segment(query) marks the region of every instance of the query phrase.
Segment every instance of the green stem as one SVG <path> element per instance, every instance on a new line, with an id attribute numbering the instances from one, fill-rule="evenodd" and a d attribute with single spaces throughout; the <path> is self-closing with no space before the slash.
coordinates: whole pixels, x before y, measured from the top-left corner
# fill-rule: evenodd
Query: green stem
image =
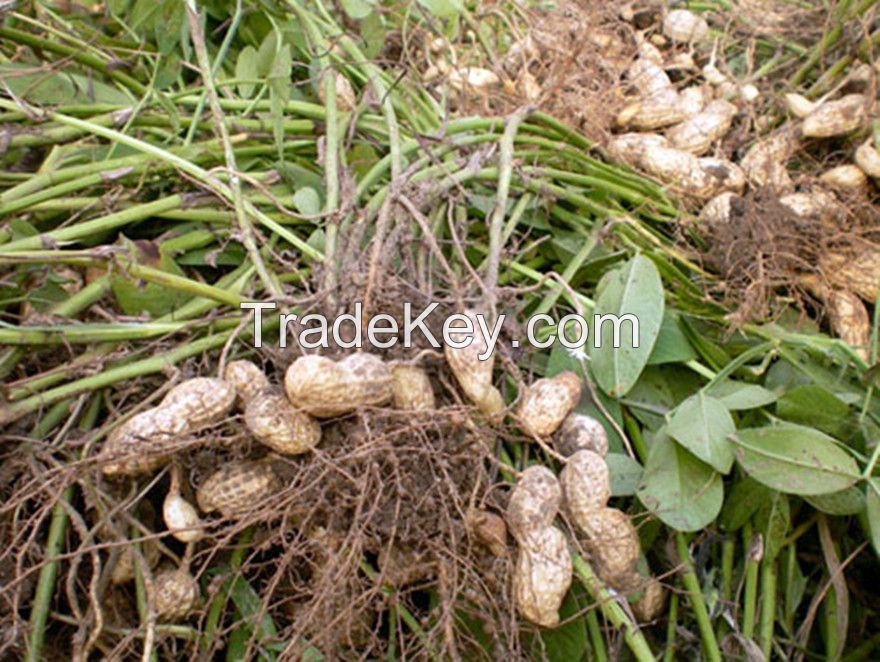
<path id="1" fill-rule="evenodd" d="M 689 598 L 700 633 L 702 641 L 704 654 L 710 662 L 721 662 L 721 655 L 705 602 L 703 598 L 698 579 L 692 565 L 686 539 L 680 531 L 676 535 L 676 547 L 680 562 L 684 566 L 681 575 L 682 582 Z"/>
<path id="2" fill-rule="evenodd" d="M 679 597 L 678 593 L 672 593 L 667 614 L 668 618 L 665 649 L 663 658 L 663 662 L 675 662 L 678 619 Z"/>
<path id="3" fill-rule="evenodd" d="M 766 660 L 770 660 L 770 656 L 772 648 L 776 612 L 777 588 L 777 564 L 775 559 L 762 562 L 761 581 L 761 605 L 760 628 L 758 640 Z"/>
<path id="4" fill-rule="evenodd" d="M 608 662 L 608 656 L 604 639 L 602 635 L 596 610 L 590 609 L 586 614 L 586 621 L 588 634 L 590 638 L 593 655 L 593 660 L 597 662 Z"/>
<path id="5" fill-rule="evenodd" d="M 757 592 L 759 569 L 759 562 L 750 558 L 745 561 L 745 583 L 743 604 L 742 635 L 748 639 L 753 639 L 757 601 Z M 748 523 L 743 529 L 743 548 L 748 551 L 751 547 L 752 527 Z"/>
<path id="6" fill-rule="evenodd" d="M 624 638 L 637 662 L 654 662 L 654 656 L 644 636 L 636 624 L 632 622 L 626 613 L 604 587 L 587 562 L 576 552 L 572 550 L 571 555 L 575 574 L 600 608 L 604 616 L 617 628 L 623 631 Z"/>

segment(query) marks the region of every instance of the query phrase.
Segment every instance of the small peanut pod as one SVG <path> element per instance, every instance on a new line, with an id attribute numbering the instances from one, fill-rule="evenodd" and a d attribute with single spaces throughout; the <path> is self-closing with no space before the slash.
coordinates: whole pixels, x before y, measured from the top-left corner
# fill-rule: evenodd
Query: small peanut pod
<path id="1" fill-rule="evenodd" d="M 492 71 L 484 68 L 470 67 L 455 69 L 449 72 L 448 83 L 451 88 L 457 91 L 464 92 L 472 90 L 478 92 L 484 92 L 499 86 L 501 82 L 499 76 Z"/>
<path id="2" fill-rule="evenodd" d="M 866 99 L 864 95 L 858 94 L 849 94 L 837 100 L 823 103 L 804 118 L 801 134 L 807 137 L 825 138 L 843 135 L 859 128 L 866 121 Z"/>
<path id="3" fill-rule="evenodd" d="M 663 35 L 675 42 L 682 43 L 695 43 L 705 40 L 709 35 L 709 26 L 705 19 L 700 15 L 685 9 L 678 9 L 669 12 L 663 21 L 662 28 Z"/>
<path id="4" fill-rule="evenodd" d="M 288 396 L 293 405 L 311 415 L 320 418 L 327 418 L 350 413 L 361 407 L 383 405 L 392 399 L 393 380 L 389 369 L 381 359 L 371 354 L 359 352 L 335 362 L 327 358 L 316 356 L 304 356 L 297 359 L 288 369 L 285 376 L 285 388 Z"/>
<path id="5" fill-rule="evenodd" d="M 853 292 L 863 300 L 869 303 L 875 303 L 878 288 L 880 288 L 880 252 L 870 246 L 866 247 L 854 255 L 846 255 L 835 253 L 829 253 L 822 256 L 819 261 L 820 272 L 825 274 L 830 284 L 836 288 Z"/>
<path id="6" fill-rule="evenodd" d="M 825 184 L 838 191 L 854 191 L 862 189 L 868 184 L 868 178 L 864 171 L 856 165 L 852 164 L 846 164 L 832 168 L 820 175 L 819 180 Z"/>
<path id="7" fill-rule="evenodd" d="M 706 153 L 715 141 L 726 135 L 738 110 L 734 105 L 724 100 L 716 100 L 707 105 L 702 111 L 685 121 L 667 130 L 667 137 L 673 147 L 698 155 Z"/>
<path id="8" fill-rule="evenodd" d="M 827 311 L 832 328 L 837 336 L 846 343 L 854 348 L 861 358 L 866 361 L 869 359 L 871 334 L 871 320 L 865 305 L 859 297 L 852 292 L 841 290 L 835 290 L 830 292 L 826 300 Z"/>
<path id="9" fill-rule="evenodd" d="M 652 621 L 660 615 L 663 609 L 665 601 L 665 590 L 661 582 L 654 577 L 651 577 L 643 589 L 643 595 L 635 602 L 631 605 L 633 612 L 638 620 L 643 623 Z"/>
<path id="10" fill-rule="evenodd" d="M 507 552 L 507 526 L 503 518 L 493 513 L 483 510 L 474 510 L 469 512 L 466 521 L 467 527 L 473 536 L 495 556 L 504 556 Z"/>
<path id="11" fill-rule="evenodd" d="M 704 108 L 706 104 L 706 91 L 702 85 L 694 85 L 684 89 L 679 93 L 681 108 L 687 118 L 691 118 L 701 112 Z"/>
<path id="12" fill-rule="evenodd" d="M 880 152 L 876 149 L 873 138 L 864 142 L 856 149 L 854 158 L 857 166 L 868 176 L 874 178 L 880 178 Z"/>
<path id="13" fill-rule="evenodd" d="M 789 194 L 779 198 L 779 202 L 800 217 L 813 219 L 835 228 L 834 224 L 845 216 L 847 210 L 831 195 L 819 190 L 808 192 L 801 192 Z"/>
<path id="14" fill-rule="evenodd" d="M 187 543 L 196 541 L 202 538 L 204 534 L 204 526 L 194 506 L 185 499 L 176 491 L 169 491 L 163 502 L 163 519 L 169 531 L 177 540 Z"/>
<path id="15" fill-rule="evenodd" d="M 640 555 L 640 544 L 638 535 L 628 515 L 618 509 L 604 508 L 588 514 L 584 518 L 575 522 L 587 536 L 588 546 L 600 577 L 604 582 L 615 588 L 624 586 L 635 571 Z"/>
<path id="16" fill-rule="evenodd" d="M 271 466 L 267 462 L 253 461 L 241 461 L 225 465 L 209 477 L 199 486 L 196 496 L 199 507 L 204 512 L 220 511 L 224 516 L 234 516 L 258 507 L 272 496 L 280 487 L 280 483 Z"/>
<path id="17" fill-rule="evenodd" d="M 223 379 L 200 377 L 186 380 L 170 390 L 160 404 L 159 408 L 173 411 L 186 422 L 188 432 L 193 432 L 222 420 L 232 409 L 236 396 L 235 389 Z"/>
<path id="18" fill-rule="evenodd" d="M 269 380 L 260 368 L 252 362 L 247 360 L 237 360 L 229 363 L 226 367 L 224 373 L 224 380 L 233 387 L 238 397 L 239 406 L 243 408 L 249 402 L 263 392 L 269 390 L 270 386 Z"/>
<path id="19" fill-rule="evenodd" d="M 794 116 L 802 119 L 805 118 L 815 111 L 817 107 L 816 103 L 799 94 L 793 93 L 787 93 L 785 96 L 786 105 L 789 110 Z"/>
<path id="20" fill-rule="evenodd" d="M 756 187 L 769 187 L 780 193 L 784 193 L 793 189 L 794 185 L 792 180 L 787 171 L 786 165 L 798 148 L 798 141 L 794 132 L 786 129 L 770 137 L 757 142 L 750 147 L 740 162 L 742 168 L 749 182 Z"/>
<path id="21" fill-rule="evenodd" d="M 603 457 L 591 450 L 581 450 L 570 456 L 560 475 L 560 482 L 566 511 L 574 523 L 587 522 L 590 515 L 605 508 L 611 493 L 609 470 Z"/>
<path id="22" fill-rule="evenodd" d="M 182 568 L 173 570 L 166 570 L 158 573 L 154 579 L 155 609 L 157 617 L 163 621 L 175 621 L 186 617 L 194 608 L 199 597 L 199 590 L 197 582 L 187 569 Z"/>
<path id="23" fill-rule="evenodd" d="M 548 436 L 557 430 L 565 418 L 577 404 L 581 396 L 581 381 L 574 372 L 567 371 L 550 378 L 536 380 L 526 391 L 517 410 L 517 415 L 524 431 L 535 436 Z"/>
<path id="24" fill-rule="evenodd" d="M 686 109 L 679 95 L 674 88 L 667 88 L 639 101 L 633 103 L 624 108 L 617 116 L 615 121 L 618 126 L 648 131 L 677 124 L 687 119 Z"/>
<path id="25" fill-rule="evenodd" d="M 265 392 L 247 403 L 244 417 L 245 425 L 258 441 L 279 453 L 287 455 L 296 455 L 308 452 L 317 446 L 321 439 L 322 432 L 319 423 L 306 413 L 295 408 L 284 395 L 269 392 Z"/>
<path id="26" fill-rule="evenodd" d="M 124 548 L 118 557 L 111 573 L 111 583 L 114 585 L 121 585 L 134 580 L 135 576 L 135 565 L 136 557 L 132 543 Z M 147 539 L 141 545 L 141 550 L 142 556 L 148 567 L 152 569 L 156 567 L 160 559 L 160 551 L 154 539 Z"/>
<path id="27" fill-rule="evenodd" d="M 560 484 L 557 478 L 549 468 L 539 465 L 533 465 L 522 473 L 510 496 L 505 518 L 511 533 L 520 544 L 524 543 L 530 531 L 546 528 L 550 526 L 558 513 L 562 495 Z"/>
<path id="28" fill-rule="evenodd" d="M 530 621 L 543 627 L 552 628 L 559 624 L 559 609 L 572 581 L 572 562 L 565 535 L 558 529 L 548 526 L 530 532 L 528 545 L 520 546 L 514 577 L 514 588 L 517 606 L 522 616 Z"/>
<path id="29" fill-rule="evenodd" d="M 554 435 L 553 441 L 555 449 L 563 456 L 569 457 L 581 450 L 590 450 L 604 458 L 608 451 L 608 438 L 605 429 L 599 421 L 592 417 L 576 413 L 570 413 L 563 421 L 561 425 Z"/>
<path id="30" fill-rule="evenodd" d="M 433 411 L 436 406 L 434 393 L 429 376 L 425 370 L 419 367 L 401 364 L 391 366 L 391 371 L 393 379 L 393 402 L 396 409 L 411 411 Z"/>
<path id="31" fill-rule="evenodd" d="M 718 228 L 728 223 L 736 212 L 737 210 L 742 208 L 742 198 L 732 192 L 724 192 L 714 197 L 704 206 L 699 215 L 699 220 L 710 228 Z"/>
<path id="32" fill-rule="evenodd" d="M 353 88 L 348 78 L 340 72 L 335 72 L 334 77 L 334 84 L 336 96 L 336 102 L 339 109 L 345 111 L 352 111 L 356 109 L 357 105 L 357 99 Z M 319 100 L 325 104 L 325 77 L 329 74 L 326 70 L 319 78 L 317 87 Z"/>
<path id="33" fill-rule="evenodd" d="M 674 90 L 669 76 L 661 66 L 650 58 L 640 57 L 633 62 L 627 73 L 628 80 L 636 89 L 642 97 L 649 97 L 656 94 L 662 94 L 666 90 Z"/>
<path id="34" fill-rule="evenodd" d="M 463 314 L 468 320 L 455 319 L 450 326 L 450 331 L 455 335 L 457 330 L 461 330 L 459 339 L 464 340 L 467 334 L 472 334 L 472 340 L 466 347 L 454 347 L 447 345 L 444 349 L 446 360 L 465 396 L 485 414 L 492 417 L 498 416 L 504 408 L 503 398 L 498 390 L 492 385 L 494 361 L 494 353 L 481 361 L 479 357 L 485 355 L 488 350 L 488 343 L 480 329 L 477 314 L 474 310 L 467 310 Z"/>
<path id="35" fill-rule="evenodd" d="M 163 408 L 153 408 L 137 414 L 111 432 L 101 453 L 102 471 L 106 476 L 129 476 L 152 472 L 167 464 L 174 444 L 188 429 L 187 421 L 176 410 Z"/>

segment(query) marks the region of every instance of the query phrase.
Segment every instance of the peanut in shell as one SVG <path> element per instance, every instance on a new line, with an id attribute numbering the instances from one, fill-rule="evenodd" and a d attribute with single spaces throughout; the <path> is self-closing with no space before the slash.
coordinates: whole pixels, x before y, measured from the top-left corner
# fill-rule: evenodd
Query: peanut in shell
<path id="1" fill-rule="evenodd" d="M 634 614 L 640 623 L 645 623 L 655 620 L 662 612 L 665 604 L 666 592 L 661 582 L 654 577 L 650 577 L 643 590 L 643 595 L 631 605 Z"/>
<path id="2" fill-rule="evenodd" d="M 219 511 L 223 516 L 232 517 L 258 507 L 280 489 L 280 483 L 270 464 L 264 461 L 240 461 L 227 464 L 208 477 L 198 488 L 196 498 L 200 509 L 204 512 Z"/>
<path id="3" fill-rule="evenodd" d="M 130 476 L 153 472 L 168 463 L 174 444 L 188 431 L 187 422 L 177 410 L 156 407 L 137 414 L 111 432 L 101 453 L 102 469 L 103 474 L 109 476 Z"/>
<path id="4" fill-rule="evenodd" d="M 743 170 L 750 184 L 756 187 L 769 187 L 781 194 L 792 190 L 794 186 L 793 182 L 787 171 L 786 165 L 799 147 L 797 136 L 791 129 L 784 129 L 771 136 L 757 142 L 749 148 L 739 164 Z"/>
<path id="5" fill-rule="evenodd" d="M 845 164 L 830 169 L 821 175 L 818 180 L 837 191 L 853 191 L 862 189 L 867 186 L 868 178 L 864 171 L 856 165 L 852 164 Z"/>
<path id="6" fill-rule="evenodd" d="M 575 523 L 588 521 L 589 515 L 605 508 L 611 494 L 609 470 L 603 456 L 589 450 L 580 450 L 568 458 L 568 460 L 559 477 L 565 510 Z"/>
<path id="7" fill-rule="evenodd" d="M 155 607 L 157 618 L 164 622 L 173 622 L 185 618 L 195 606 L 199 596 L 199 589 L 195 578 L 184 568 L 172 570 L 165 570 L 157 574 L 154 579 Z"/>
<path id="8" fill-rule="evenodd" d="M 590 416 L 573 412 L 565 418 L 553 437 L 553 444 L 556 450 L 565 457 L 569 457 L 582 450 L 592 451 L 603 458 L 608 454 L 608 438 L 604 426 L 596 419 Z"/>
<path id="9" fill-rule="evenodd" d="M 528 387 L 517 409 L 517 416 L 524 431 L 538 437 L 548 436 L 557 430 L 565 418 L 577 404 L 581 396 L 581 381 L 574 372 L 566 371 L 551 378 L 541 378 Z"/>
<path id="10" fill-rule="evenodd" d="M 484 360 L 480 360 L 479 356 L 484 356 L 488 349 L 488 343 L 480 329 L 476 310 L 466 310 L 462 314 L 469 319 L 472 340 L 466 347 L 454 347 L 447 345 L 444 349 L 444 355 L 458 383 L 467 399 L 478 407 L 487 416 L 498 417 L 504 408 L 504 401 L 499 391 L 493 385 L 494 353 Z M 451 323 L 449 328 L 453 333 L 458 329 L 462 330 L 460 338 L 454 340 L 464 340 L 468 329 L 467 323 L 457 318 Z"/>
<path id="11" fill-rule="evenodd" d="M 739 110 L 735 106 L 726 100 L 716 100 L 707 105 L 702 111 L 683 122 L 669 129 L 666 133 L 668 139 L 673 147 L 698 155 L 704 154 L 718 140 L 728 133 L 731 127 L 733 119 Z"/>
<path id="12" fill-rule="evenodd" d="M 806 137 L 819 138 L 825 138 L 843 135 L 858 129 L 866 120 L 866 96 L 859 94 L 848 94 L 837 100 L 826 102 L 820 105 L 804 118 L 802 129 L 802 135 Z"/>
<path id="13" fill-rule="evenodd" d="M 336 362 L 324 357 L 314 356 L 304 356 L 296 359 L 287 370 L 285 377 L 285 389 L 288 397 L 294 406 L 317 418 L 327 418 L 350 413 L 361 407 L 382 405 L 389 402 L 393 395 L 393 379 L 390 371 L 384 362 L 375 355 L 359 352 Z"/>
<path id="14" fill-rule="evenodd" d="M 853 347 L 862 359 L 866 361 L 869 359 L 872 326 L 870 317 L 866 306 L 858 296 L 851 292 L 843 290 L 835 290 L 831 292 L 826 300 L 827 311 L 832 328 L 837 336 L 846 343 Z"/>
<path id="15" fill-rule="evenodd" d="M 606 583 L 615 588 L 622 585 L 626 579 L 634 574 L 640 555 L 640 544 L 638 536 L 629 516 L 618 509 L 607 507 L 588 514 L 582 519 L 573 521 L 587 537 L 588 547 L 600 578 Z"/>
<path id="16" fill-rule="evenodd" d="M 566 537 L 561 531 L 551 526 L 532 531 L 528 546 L 521 546 L 518 553 L 514 579 L 514 589 L 517 607 L 522 616 L 530 621 L 543 627 L 552 628 L 559 624 L 559 609 L 572 581 L 572 562 Z"/>
<path id="17" fill-rule="evenodd" d="M 853 292 L 860 298 L 869 303 L 875 303 L 877 290 L 880 285 L 880 252 L 871 246 L 867 245 L 853 255 L 845 254 L 829 253 L 820 257 L 819 268 L 833 287 Z"/>
<path id="18" fill-rule="evenodd" d="M 430 378 L 425 370 L 417 366 L 397 364 L 390 367 L 393 380 L 393 402 L 396 409 L 411 411 L 433 411 L 436 407 L 436 402 Z"/>
<path id="19" fill-rule="evenodd" d="M 270 389 L 270 384 L 268 378 L 256 364 L 248 360 L 238 360 L 228 363 L 224 371 L 224 380 L 232 386 L 237 394 L 239 407 L 243 407 L 261 393 Z"/>
<path id="20" fill-rule="evenodd" d="M 187 431 L 196 431 L 220 421 L 229 414 L 235 402 L 236 394 L 235 389 L 222 378 L 197 377 L 184 381 L 171 389 L 160 403 L 159 408 L 173 411 L 186 422 Z"/>
<path id="21" fill-rule="evenodd" d="M 524 470 L 512 491 L 505 516 L 508 528 L 515 539 L 522 544 L 531 531 L 543 529 L 550 526 L 558 513 L 562 496 L 560 483 L 552 471 L 546 467 L 539 465 L 534 465 Z"/>
<path id="22" fill-rule="evenodd" d="M 279 453 L 287 455 L 297 455 L 308 452 L 317 446 L 321 439 L 322 432 L 319 424 L 314 418 L 294 407 L 286 397 L 279 393 L 265 392 L 248 402 L 244 416 L 246 427 L 259 442 Z"/>
<path id="23" fill-rule="evenodd" d="M 873 138 L 871 138 L 861 144 L 856 150 L 854 156 L 856 165 L 868 176 L 874 178 L 880 178 L 880 152 L 876 149 Z"/>

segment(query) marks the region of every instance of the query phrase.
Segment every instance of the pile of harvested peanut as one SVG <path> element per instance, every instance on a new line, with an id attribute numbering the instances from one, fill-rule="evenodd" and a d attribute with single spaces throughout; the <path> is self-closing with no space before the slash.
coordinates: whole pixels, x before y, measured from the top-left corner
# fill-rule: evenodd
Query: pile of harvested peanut
<path id="1" fill-rule="evenodd" d="M 760 95 L 754 84 L 740 85 L 717 67 L 710 51 L 710 31 L 705 18 L 687 10 L 672 10 L 663 17 L 661 34 L 642 35 L 638 56 L 626 74 L 634 97 L 618 116 L 615 124 L 623 133 L 613 136 L 608 146 L 612 154 L 703 206 L 698 218 L 709 231 L 727 223 L 741 208 L 744 191 L 768 190 L 797 218 L 810 219 L 825 227 L 828 234 L 839 231 L 847 214 L 846 203 L 855 195 L 865 196 L 872 178 L 880 178 L 880 157 L 872 136 L 849 146 L 849 162 L 844 162 L 805 182 L 796 183 L 786 166 L 804 147 L 815 147 L 817 142 L 863 134 L 876 107 L 876 70 L 867 64 L 855 64 L 842 83 L 816 102 L 794 93 L 784 95 L 790 122 L 766 114 L 756 122 L 755 130 L 766 133 L 748 148 L 738 162 L 706 155 L 719 147 L 738 116 L 748 113 Z M 868 244 L 859 248 L 860 257 L 825 254 L 811 274 L 798 277 L 799 284 L 825 304 L 834 331 L 866 358 L 871 326 L 864 301 L 874 304 L 880 280 L 880 250 Z M 710 61 L 700 69 L 693 56 L 701 50 Z M 683 82 L 676 87 L 668 72 L 675 70 Z M 674 47 L 666 57 L 655 44 Z"/>
<path id="2" fill-rule="evenodd" d="M 285 371 L 283 392 L 273 387 L 264 372 L 249 360 L 234 360 L 225 366 L 222 378 L 196 377 L 184 381 L 170 390 L 157 406 L 132 416 L 112 431 L 98 457 L 104 476 L 120 479 L 150 474 L 170 465 L 172 480 L 161 511 L 169 534 L 187 545 L 181 564 L 158 572 L 153 579 L 155 613 L 164 622 L 187 618 L 199 600 L 198 583 L 189 571 L 189 560 L 209 525 L 198 513 L 217 513 L 230 521 L 266 504 L 284 489 L 283 480 L 272 468 L 273 455 L 302 456 L 316 448 L 335 419 L 368 407 L 385 407 L 414 412 L 431 412 L 437 409 L 431 376 L 421 366 L 399 362 L 387 363 L 372 353 L 358 352 L 336 361 L 315 355 L 299 356 Z M 610 495 L 610 476 L 605 460 L 609 443 L 601 422 L 573 411 L 581 399 L 581 381 L 572 371 L 541 379 L 529 385 L 509 412 L 493 379 L 494 357 L 481 361 L 486 345 L 478 333 L 473 344 L 463 348 L 445 347 L 444 356 L 462 393 L 481 415 L 497 424 L 508 414 L 512 424 L 536 443 L 563 466 L 558 479 L 550 467 L 533 463 L 521 473 L 506 467 L 518 480 L 511 491 L 505 518 L 485 512 L 482 523 L 472 526 L 481 543 L 505 556 L 508 529 L 518 544 L 519 552 L 513 575 L 513 592 L 521 616 L 543 627 L 559 625 L 558 611 L 572 580 L 571 549 L 585 549 L 605 587 L 639 597 L 632 610 L 640 619 L 652 620 L 663 606 L 663 589 L 656 579 L 643 577 L 636 568 L 642 557 L 638 535 L 628 515 L 607 505 Z M 270 451 L 268 456 L 243 459 L 223 464 L 200 482 L 194 494 L 198 509 L 181 495 L 181 467 L 175 456 L 175 442 L 222 422 L 237 406 L 248 434 Z M 134 556 L 126 551 L 114 571 L 114 584 L 134 579 Z M 554 523 L 559 512 L 585 539 L 571 540 Z M 145 546 L 143 556 L 151 567 L 159 562 L 155 548 Z M 467 312 L 476 326 L 474 312 Z"/>

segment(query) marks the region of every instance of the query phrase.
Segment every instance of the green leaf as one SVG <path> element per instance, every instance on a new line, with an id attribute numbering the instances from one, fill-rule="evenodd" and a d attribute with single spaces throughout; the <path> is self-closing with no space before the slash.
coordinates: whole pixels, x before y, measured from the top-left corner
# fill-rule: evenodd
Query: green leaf
<path id="1" fill-rule="evenodd" d="M 235 74 L 235 79 L 245 79 L 256 80 L 260 78 L 258 67 L 258 55 L 256 50 L 251 46 L 247 46 L 240 52 L 236 61 Z M 256 87 L 255 83 L 239 83 L 237 87 L 240 95 L 245 98 L 250 98 L 254 95 Z"/>
<path id="2" fill-rule="evenodd" d="M 7 62 L 0 64 L 0 77 L 12 92 L 29 102 L 35 104 L 74 104 L 81 103 L 92 104 L 96 103 L 118 105 L 129 105 L 132 99 L 116 88 L 84 75 L 62 71 L 53 72 L 35 71 L 33 65 Z"/>
<path id="3" fill-rule="evenodd" d="M 609 471 L 611 483 L 611 495 L 615 497 L 630 496 L 635 494 L 642 477 L 643 469 L 639 463 L 626 454 L 620 453 L 609 453 L 605 458 Z"/>
<path id="4" fill-rule="evenodd" d="M 369 60 L 375 59 L 381 52 L 384 47 L 386 40 L 386 31 L 384 18 L 380 12 L 373 12 L 362 21 L 360 27 L 361 36 L 365 44 L 363 50 L 365 58 Z"/>
<path id="5" fill-rule="evenodd" d="M 695 359 L 697 355 L 681 328 L 678 321 L 678 316 L 667 309 L 664 313 L 656 342 L 648 360 L 648 365 L 656 365 L 670 363 L 683 363 Z"/>
<path id="6" fill-rule="evenodd" d="M 274 30 L 270 30 L 266 35 L 259 48 L 257 54 L 257 70 L 260 77 L 264 78 L 268 77 L 276 59 L 278 37 Z"/>
<path id="7" fill-rule="evenodd" d="M 707 389 L 707 394 L 717 398 L 728 410 L 746 410 L 765 406 L 776 401 L 779 396 L 775 393 L 759 385 L 742 383 L 728 380 L 729 381 L 720 382 Z"/>
<path id="8" fill-rule="evenodd" d="M 741 480 L 736 482 L 728 494 L 719 517 L 719 525 L 726 531 L 733 532 L 742 528 L 772 495 L 772 491 L 748 476 Z"/>
<path id="9" fill-rule="evenodd" d="M 277 635 L 277 629 L 272 618 L 269 614 L 264 614 L 259 624 L 253 623 L 261 609 L 262 601 L 257 593 L 243 577 L 239 575 L 233 581 L 231 593 L 231 597 L 235 606 L 249 629 L 253 628 L 258 642 L 264 641 L 273 638 Z"/>
<path id="10" fill-rule="evenodd" d="M 147 313 L 155 318 L 168 314 L 181 306 L 192 297 L 184 292 L 173 290 L 156 283 L 145 283 L 131 277 L 121 268 L 110 277 L 111 290 L 120 308 L 126 315 L 135 316 Z M 123 237 L 121 242 L 129 251 L 132 261 L 176 275 L 183 276 L 183 272 L 173 259 L 152 242 L 145 241 L 133 242 Z"/>
<path id="11" fill-rule="evenodd" d="M 319 214 L 321 210 L 321 202 L 320 197 L 316 191 L 309 187 L 302 187 L 294 194 L 293 198 L 294 204 L 299 212 L 304 215 L 311 216 Z"/>
<path id="12" fill-rule="evenodd" d="M 721 475 L 662 433 L 651 447 L 645 467 L 642 482 L 637 491 L 638 499 L 662 521 L 673 529 L 684 531 L 695 531 L 703 528 L 712 522 L 721 510 L 723 499 L 723 485 Z"/>
<path id="13" fill-rule="evenodd" d="M 734 461 L 734 454 L 728 438 L 735 430 L 735 424 L 727 408 L 718 400 L 699 392 L 679 405 L 672 414 L 666 432 L 696 456 L 723 474 L 728 473 Z"/>
<path id="14" fill-rule="evenodd" d="M 437 18 L 453 18 L 459 15 L 463 10 L 463 6 L 460 0 L 418 0 L 418 3 Z"/>
<path id="15" fill-rule="evenodd" d="M 634 338 L 634 325 L 627 321 L 621 321 L 618 326 L 620 347 L 614 348 L 614 325 L 608 320 L 592 331 L 599 334 L 589 345 L 591 367 L 597 383 L 604 392 L 613 397 L 619 397 L 625 394 L 633 387 L 646 365 L 655 344 L 661 325 L 665 303 L 662 282 L 656 267 L 650 259 L 642 255 L 637 255 L 621 267 L 605 275 L 597 287 L 597 297 L 594 315 L 633 316 L 638 322 L 638 336 Z"/>
<path id="16" fill-rule="evenodd" d="M 880 480 L 871 477 L 868 487 L 866 501 L 866 515 L 872 544 L 877 554 L 880 555 L 880 495 L 877 494 L 880 489 Z"/>
<path id="17" fill-rule="evenodd" d="M 866 505 L 866 496 L 858 486 L 853 486 L 841 491 L 822 495 L 812 496 L 805 496 L 804 499 L 818 510 L 836 516 L 844 516 L 855 515 L 863 511 Z"/>
<path id="18" fill-rule="evenodd" d="M 161 6 L 154 25 L 154 33 L 159 52 L 163 55 L 169 55 L 179 42 L 182 26 L 185 16 L 185 6 L 178 0 L 164 0 L 158 4 Z"/>
<path id="19" fill-rule="evenodd" d="M 815 429 L 792 424 L 782 424 L 775 427 L 739 430 L 733 437 L 736 448 L 736 458 L 745 471 L 755 479 L 772 488 L 789 494 L 816 495 L 832 493 L 848 488 L 857 481 L 860 475 L 856 463 L 851 456 L 837 446 L 832 438 Z"/>
<path id="20" fill-rule="evenodd" d="M 782 543 L 790 526 L 790 508 L 787 496 L 778 492 L 773 492 L 771 497 L 765 500 L 755 516 L 755 526 L 762 533 L 764 548 L 764 558 L 771 561 L 775 559 L 782 548 Z"/>
<path id="21" fill-rule="evenodd" d="M 779 417 L 793 422 L 816 428 L 833 436 L 843 436 L 848 427 L 847 422 L 850 411 L 849 406 L 828 390 L 818 385 L 808 385 L 794 388 L 780 398 L 776 405 L 776 412 Z"/>
<path id="22" fill-rule="evenodd" d="M 366 18 L 372 11 L 374 3 L 367 0 L 340 0 L 341 7 L 349 17 L 355 20 L 360 20 Z"/>

